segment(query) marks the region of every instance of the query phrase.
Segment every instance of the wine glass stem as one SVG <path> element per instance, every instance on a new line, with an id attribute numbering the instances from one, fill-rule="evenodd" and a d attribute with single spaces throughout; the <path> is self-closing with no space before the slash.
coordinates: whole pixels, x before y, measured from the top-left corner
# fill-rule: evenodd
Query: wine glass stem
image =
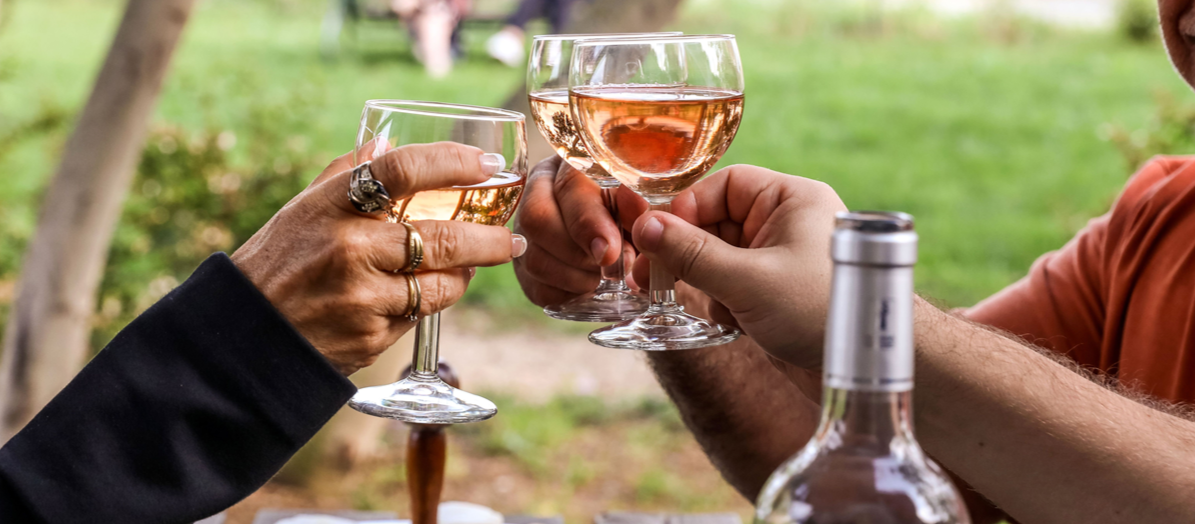
<path id="1" fill-rule="evenodd" d="M 625 251 L 620 247 L 620 254 L 614 263 L 601 268 L 602 283 L 599 287 L 599 291 L 617 291 L 628 289 L 625 283 Z M 621 231 L 621 227 L 619 223 L 619 216 L 617 198 L 618 185 L 611 187 L 602 187 L 601 190 L 604 203 Z"/>
<path id="2" fill-rule="evenodd" d="M 438 376 L 438 351 L 440 324 L 440 312 L 421 318 L 417 327 L 412 366 L 412 374 L 425 378 Z"/>
<path id="3" fill-rule="evenodd" d="M 655 309 L 660 308 L 671 309 L 676 307 L 675 290 L 675 277 L 662 265 L 650 262 L 650 293 L 651 307 Z M 656 204 L 652 203 L 650 207 L 651 211 L 661 211 L 670 213 L 671 206 L 670 202 Z"/>

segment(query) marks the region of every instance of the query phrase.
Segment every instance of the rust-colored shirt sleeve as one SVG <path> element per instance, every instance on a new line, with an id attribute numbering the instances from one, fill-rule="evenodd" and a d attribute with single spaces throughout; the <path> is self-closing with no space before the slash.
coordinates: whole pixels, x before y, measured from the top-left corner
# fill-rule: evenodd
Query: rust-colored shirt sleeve
<path id="1" fill-rule="evenodd" d="M 1065 354 L 1085 366 L 1097 366 L 1103 322 L 1103 292 L 1101 267 L 1107 235 L 1109 214 L 1094 219 L 1061 249 L 1041 256 L 1033 265 L 1025 277 L 966 311 L 965 315 L 972 320 L 1004 330 L 1023 338 L 1026 342 Z"/>
<path id="2" fill-rule="evenodd" d="M 1060 250 L 1044 255 L 1035 262 L 1026 277 L 965 312 L 970 319 L 1009 331 L 1034 344 L 1068 355 L 1082 365 L 1097 368 L 1162 399 L 1181 401 L 1195 401 L 1195 157 L 1157 157 L 1146 164 L 1129 182 L 1109 213 L 1093 220 Z"/>

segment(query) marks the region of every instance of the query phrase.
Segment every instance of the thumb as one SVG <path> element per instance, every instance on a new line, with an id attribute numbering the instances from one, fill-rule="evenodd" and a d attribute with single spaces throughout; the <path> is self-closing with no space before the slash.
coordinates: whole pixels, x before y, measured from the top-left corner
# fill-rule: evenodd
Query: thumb
<path id="1" fill-rule="evenodd" d="M 724 298 L 734 289 L 733 275 L 736 267 L 741 269 L 745 260 L 743 250 L 732 246 L 715 236 L 671 214 L 662 212 L 649 212 L 638 219 L 632 229 L 634 243 L 653 265 L 660 264 L 675 276 L 717 300 Z"/>

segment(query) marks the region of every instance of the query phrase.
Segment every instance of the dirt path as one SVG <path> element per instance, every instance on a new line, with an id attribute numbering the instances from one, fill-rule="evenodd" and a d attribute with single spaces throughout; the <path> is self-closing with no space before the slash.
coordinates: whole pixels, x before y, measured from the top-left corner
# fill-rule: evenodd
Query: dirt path
<path id="1" fill-rule="evenodd" d="M 587 328 L 576 329 L 574 334 L 534 323 L 516 322 L 520 328 L 503 327 L 501 321 L 481 310 L 455 308 L 444 315 L 441 336 L 441 357 L 454 365 L 467 389 L 475 391 L 496 391 L 512 394 L 524 399 L 540 401 L 559 393 L 593 395 L 608 399 L 636 398 L 646 395 L 663 395 L 641 352 L 607 349 L 590 344 L 585 337 Z"/>

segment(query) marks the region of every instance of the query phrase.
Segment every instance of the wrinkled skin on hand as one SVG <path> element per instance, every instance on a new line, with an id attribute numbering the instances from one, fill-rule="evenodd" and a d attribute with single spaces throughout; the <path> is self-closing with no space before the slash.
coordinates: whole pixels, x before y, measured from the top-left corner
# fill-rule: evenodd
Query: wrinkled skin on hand
<path id="1" fill-rule="evenodd" d="M 368 365 L 416 324 L 406 319 L 412 302 L 406 277 L 396 272 L 408 266 L 408 231 L 400 224 L 387 223 L 381 216 L 360 214 L 352 207 L 347 196 L 353 155 L 347 154 L 334 160 L 308 187 L 285 206 L 232 256 L 232 260 L 265 296 L 330 363 L 346 376 Z M 446 221 L 423 221 L 414 223 L 425 244 L 425 259 L 416 273 L 421 289 L 420 316 L 441 311 L 461 298 L 476 266 L 502 265 L 523 252 L 523 240 L 502 227 Z M 391 150 L 373 160 L 370 170 L 396 201 L 424 190 L 481 183 L 497 170 L 477 148 L 446 142 L 405 146 Z"/>

